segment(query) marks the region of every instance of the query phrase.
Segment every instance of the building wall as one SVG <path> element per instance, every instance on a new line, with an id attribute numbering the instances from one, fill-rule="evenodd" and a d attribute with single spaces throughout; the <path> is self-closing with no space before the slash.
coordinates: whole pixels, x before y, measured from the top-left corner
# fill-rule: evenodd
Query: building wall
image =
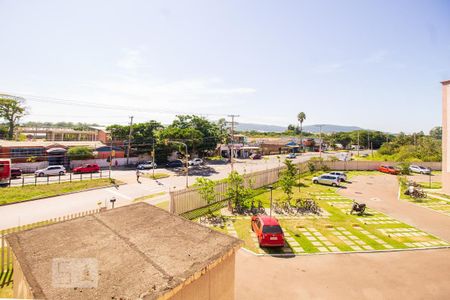
<path id="1" fill-rule="evenodd" d="M 235 255 L 234 253 L 210 270 L 177 292 L 174 296 L 168 299 L 175 300 L 207 299 L 216 300 L 233 300 L 235 293 Z"/>
<path id="2" fill-rule="evenodd" d="M 442 152 L 443 160 L 442 171 L 442 175 L 443 189 L 444 193 L 450 194 L 450 115 L 449 117 L 450 111 L 450 81 L 444 81 L 443 84 L 443 114 L 442 118 L 443 124 L 443 138 L 442 142 L 443 147 Z"/>
<path id="3" fill-rule="evenodd" d="M 16 257 L 13 252 L 13 297 L 19 299 L 33 299 L 33 295 L 31 291 L 31 289 L 24 275 L 21 267 L 16 258 Z"/>

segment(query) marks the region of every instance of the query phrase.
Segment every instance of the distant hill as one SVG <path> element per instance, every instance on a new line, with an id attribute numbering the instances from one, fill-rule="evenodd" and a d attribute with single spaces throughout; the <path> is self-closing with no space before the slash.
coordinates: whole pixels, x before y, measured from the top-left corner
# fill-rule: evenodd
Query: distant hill
<path id="1" fill-rule="evenodd" d="M 239 123 L 236 127 L 236 131 L 247 131 L 270 132 L 282 132 L 288 128 L 283 126 L 260 124 L 248 123 Z M 362 130 L 363 128 L 355 126 L 349 126 L 326 124 L 321 124 L 322 128 L 322 132 L 326 133 L 339 132 L 348 132 L 356 130 Z M 315 133 L 320 131 L 319 125 L 303 125 L 303 131 L 308 132 Z"/>
<path id="2" fill-rule="evenodd" d="M 363 130 L 363 128 L 355 126 L 334 125 L 330 124 L 321 124 L 322 128 L 322 132 L 326 133 L 339 132 L 349 132 L 357 130 Z M 307 132 L 316 133 L 320 132 L 320 127 L 317 125 L 306 125 L 308 126 L 303 126 L 303 130 Z"/>

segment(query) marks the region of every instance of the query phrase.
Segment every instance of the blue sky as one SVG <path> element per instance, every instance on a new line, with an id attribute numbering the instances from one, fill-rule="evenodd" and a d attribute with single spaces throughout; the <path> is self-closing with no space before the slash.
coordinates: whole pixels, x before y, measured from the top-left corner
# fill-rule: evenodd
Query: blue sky
<path id="1" fill-rule="evenodd" d="M 231 113 L 241 115 L 238 121 L 282 125 L 296 122 L 296 113 L 303 110 L 307 116 L 306 125 L 319 123 L 351 125 L 394 132 L 427 130 L 441 123 L 441 81 L 450 78 L 450 1 L 171 1 L 28 1 L 0 0 L 0 92 L 25 96 L 30 113 L 26 120 L 71 121 L 124 124 L 132 114 L 137 122 L 154 119 L 168 124 L 176 113 L 197 113 L 216 119 Z"/>

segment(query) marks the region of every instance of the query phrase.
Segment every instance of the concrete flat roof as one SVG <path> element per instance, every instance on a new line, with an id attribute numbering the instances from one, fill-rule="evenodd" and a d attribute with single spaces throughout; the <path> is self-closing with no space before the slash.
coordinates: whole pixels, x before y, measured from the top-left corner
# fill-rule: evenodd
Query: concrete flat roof
<path id="1" fill-rule="evenodd" d="M 138 298 L 153 299 L 174 291 L 184 284 L 196 278 L 203 272 L 234 252 L 242 245 L 242 241 L 208 228 L 145 203 L 137 203 L 96 214 L 8 235 L 7 238 L 28 282 L 34 293 L 34 297 L 52 299 L 134 299 Z M 67 288 L 55 287 L 52 283 L 52 261 L 59 258 L 94 258 L 98 263 L 98 288 Z"/>

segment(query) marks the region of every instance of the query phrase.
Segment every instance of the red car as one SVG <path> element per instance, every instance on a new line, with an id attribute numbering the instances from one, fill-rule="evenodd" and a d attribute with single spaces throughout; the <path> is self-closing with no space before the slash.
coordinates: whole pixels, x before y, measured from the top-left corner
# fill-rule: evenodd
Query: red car
<path id="1" fill-rule="evenodd" d="M 400 171 L 394 167 L 393 166 L 389 166 L 383 165 L 379 167 L 378 170 L 379 171 L 384 173 L 396 175 L 400 173 Z"/>
<path id="2" fill-rule="evenodd" d="M 73 169 L 73 173 L 92 173 L 99 172 L 100 169 L 98 165 L 96 164 L 86 164 L 88 165 L 83 165 L 75 168 Z"/>
<path id="3" fill-rule="evenodd" d="M 251 226 L 252 230 L 256 233 L 260 247 L 283 247 L 285 244 L 284 235 L 283 231 L 276 218 L 263 215 L 257 215 L 252 217 L 251 222 Z"/>

